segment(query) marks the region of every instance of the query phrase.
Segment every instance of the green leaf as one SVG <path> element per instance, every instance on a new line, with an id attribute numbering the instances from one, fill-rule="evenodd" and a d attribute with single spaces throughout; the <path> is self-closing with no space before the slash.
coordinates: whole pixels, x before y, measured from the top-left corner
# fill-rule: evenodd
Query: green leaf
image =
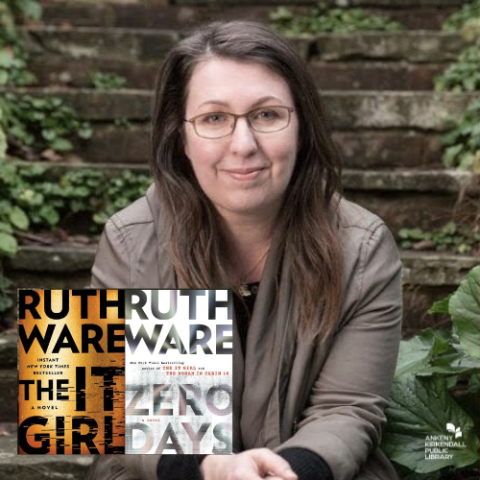
<path id="1" fill-rule="evenodd" d="M 11 234 L 13 233 L 13 229 L 10 223 L 8 223 L 0 221 L 0 232 Z M 0 278 L 2 278 L 1 275 Z"/>
<path id="2" fill-rule="evenodd" d="M 418 336 L 406 341 L 401 341 L 399 351 L 396 369 L 395 373 L 395 377 L 401 377 L 405 375 L 409 375 L 427 366 L 432 356 L 433 336 L 427 333 L 423 336 Z"/>
<path id="3" fill-rule="evenodd" d="M 15 256 L 17 252 L 18 245 L 16 240 L 13 236 L 9 234 L 4 232 L 0 232 L 0 255 L 11 257 Z"/>
<path id="4" fill-rule="evenodd" d="M 439 314 L 447 314 L 449 313 L 448 306 L 450 299 L 453 295 L 452 293 L 445 298 L 441 300 L 434 303 L 428 311 L 427 313 L 430 315 L 438 313 Z"/>
<path id="5" fill-rule="evenodd" d="M 460 344 L 468 354 L 476 358 L 480 358 L 480 266 L 476 266 L 470 271 L 450 300 L 449 305 L 449 310 L 455 330 L 459 338 Z"/>
<path id="6" fill-rule="evenodd" d="M 56 151 L 61 152 L 72 151 L 73 147 L 72 143 L 68 140 L 63 138 L 57 138 L 51 142 L 50 145 L 52 149 Z"/>
<path id="7" fill-rule="evenodd" d="M 50 226 L 54 226 L 58 224 L 60 220 L 60 217 L 56 209 L 50 205 L 43 205 L 40 209 L 38 213 L 40 217 L 41 218 L 47 222 Z"/>
<path id="8" fill-rule="evenodd" d="M 19 206 L 14 206 L 10 212 L 9 217 L 11 224 L 16 228 L 20 230 L 27 230 L 29 226 L 29 220 L 27 216 L 23 210 Z"/>
<path id="9" fill-rule="evenodd" d="M 435 377 L 422 379 L 416 378 L 411 374 L 395 379 L 391 390 L 390 405 L 386 411 L 388 419 L 382 442 L 382 448 L 390 459 L 418 473 L 427 473 L 451 466 L 457 468 L 468 466 L 478 461 L 478 452 L 479 442 L 475 432 L 473 421 L 458 405 L 448 392 L 446 380 L 440 377 Z M 426 458 L 426 439 L 430 436 L 450 436 L 457 445 L 448 448 L 448 452 L 453 458 L 437 459 Z M 449 422 L 462 430 L 462 437 L 456 439 L 447 429 Z"/>
<path id="10" fill-rule="evenodd" d="M 35 0 L 17 0 L 18 7 L 26 17 L 35 20 L 40 20 L 42 13 L 42 8 L 39 2 Z"/>
<path id="11" fill-rule="evenodd" d="M 9 69 L 8 68 L 12 66 L 13 61 L 14 57 L 13 52 L 9 47 L 8 49 L 4 49 L 0 50 L 0 67 Z"/>
<path id="12" fill-rule="evenodd" d="M 446 149 L 446 150 L 443 156 L 443 162 L 446 167 L 451 167 L 454 163 L 454 161 L 457 156 L 461 151 L 463 149 L 463 145 L 461 144 L 457 144 Z"/>

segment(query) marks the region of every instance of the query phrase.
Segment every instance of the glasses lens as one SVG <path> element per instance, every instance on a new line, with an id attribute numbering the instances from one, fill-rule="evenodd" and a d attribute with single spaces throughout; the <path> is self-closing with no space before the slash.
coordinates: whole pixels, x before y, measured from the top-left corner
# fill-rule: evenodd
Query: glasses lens
<path id="1" fill-rule="evenodd" d="M 228 135 L 231 133 L 235 119 L 230 114 L 221 112 L 212 112 L 200 116 L 195 119 L 195 127 L 198 135 L 207 138 L 217 138 Z"/>
<path id="2" fill-rule="evenodd" d="M 290 113 L 288 107 L 275 106 L 271 107 L 263 107 L 253 111 L 248 116 L 250 124 L 254 130 L 265 133 L 278 131 L 287 127 L 289 122 Z"/>

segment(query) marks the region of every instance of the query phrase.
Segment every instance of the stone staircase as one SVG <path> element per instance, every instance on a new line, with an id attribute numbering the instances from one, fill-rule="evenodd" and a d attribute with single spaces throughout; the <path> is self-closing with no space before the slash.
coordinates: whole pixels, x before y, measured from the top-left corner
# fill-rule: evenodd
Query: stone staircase
<path id="1" fill-rule="evenodd" d="M 335 138 L 345 158 L 344 184 L 346 196 L 379 214 L 396 234 L 400 228 L 418 227 L 427 230 L 442 226 L 461 210 L 463 221 L 471 221 L 479 210 L 480 176 L 444 170 L 442 166 L 440 138 L 448 116 L 459 117 L 475 94 L 434 93 L 433 78 L 455 59 L 464 44 L 460 36 L 439 31 L 441 22 L 462 5 L 462 0 L 335 0 L 332 4 L 362 6 L 368 11 L 399 21 L 408 27 L 408 31 L 384 33 L 373 32 L 344 35 L 324 34 L 292 38 L 297 50 L 309 64 L 323 97 Z M 310 0 L 150 0 L 68 1 L 44 0 L 43 24 L 23 28 L 32 59 L 31 68 L 39 80 L 34 88 L 14 90 L 40 97 L 60 96 L 94 126 L 93 139 L 76 141 L 76 151 L 82 162 L 74 165 L 54 163 L 53 168 L 95 168 L 114 172 L 125 168 L 146 169 L 151 91 L 156 71 L 165 53 L 192 27 L 203 21 L 239 18 L 268 22 L 268 14 L 282 4 L 299 13 L 307 13 L 315 2 Z M 468 270 L 478 263 L 476 256 L 402 251 L 405 310 L 404 331 L 405 337 L 426 326 L 446 325 L 446 319 L 428 317 L 425 313 L 431 303 L 453 291 Z M 75 288 L 87 285 L 95 250 L 94 246 L 61 245 L 57 246 L 22 246 L 16 258 L 3 262 L 4 274 L 18 286 L 45 288 Z M 29 478 L 83 479 L 89 459 L 77 457 L 20 462 L 13 454 L 13 442 L 3 441 L 0 447 L 0 470 Z M 0 375 L 9 392 L 6 409 L 0 412 L 0 421 L 9 424 L 16 421 L 15 336 L 9 336 L 0 346 Z M 121 90 L 103 91 L 91 89 L 91 71 L 114 72 L 127 79 L 127 87 Z M 115 124 L 116 119 L 129 125 L 122 127 Z"/>

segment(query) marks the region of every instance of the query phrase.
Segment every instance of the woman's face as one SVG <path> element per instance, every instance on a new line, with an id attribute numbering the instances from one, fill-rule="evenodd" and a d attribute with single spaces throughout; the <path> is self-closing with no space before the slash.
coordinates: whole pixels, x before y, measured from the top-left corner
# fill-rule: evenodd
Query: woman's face
<path id="1" fill-rule="evenodd" d="M 225 219 L 234 215 L 256 215 L 269 216 L 277 213 L 294 168 L 298 147 L 298 117 L 293 110 L 288 127 L 279 131 L 268 133 L 259 133 L 251 129 L 245 117 L 238 119 L 233 133 L 222 138 L 210 139 L 200 137 L 196 134 L 192 123 L 185 122 L 185 153 L 190 160 L 197 179 L 204 192 Z M 263 65 L 255 63 L 245 63 L 229 59 L 213 58 L 200 63 L 194 69 L 188 88 L 185 117 L 189 119 L 201 114 L 219 112 L 243 114 L 259 107 L 265 107 L 265 112 L 259 115 L 268 118 L 268 106 L 279 106 L 294 107 L 293 97 L 287 84 L 281 77 Z M 211 116 L 211 121 L 216 122 L 219 117 Z"/>

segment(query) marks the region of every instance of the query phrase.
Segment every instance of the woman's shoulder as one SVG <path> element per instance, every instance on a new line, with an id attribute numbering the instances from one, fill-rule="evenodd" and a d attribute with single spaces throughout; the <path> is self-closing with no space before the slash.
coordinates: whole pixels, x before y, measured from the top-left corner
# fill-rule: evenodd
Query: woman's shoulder
<path id="1" fill-rule="evenodd" d="M 372 232 L 381 226 L 386 225 L 380 217 L 363 207 L 342 197 L 339 203 L 338 211 L 339 215 L 339 225 L 340 229 L 355 229 Z"/>
<path id="2" fill-rule="evenodd" d="M 154 211 L 158 206 L 156 200 L 155 189 L 154 185 L 151 185 L 144 196 L 138 199 L 128 206 L 113 215 L 107 222 L 113 224 L 117 229 L 122 229 L 138 225 L 140 226 L 154 222 Z"/>
<path id="3" fill-rule="evenodd" d="M 157 269 L 151 267 L 157 264 L 158 254 L 158 241 L 156 233 L 155 217 L 156 211 L 159 207 L 154 188 L 150 187 L 145 196 L 137 200 L 111 217 L 106 224 L 98 245 L 95 261 L 92 271 L 92 285 L 96 288 L 135 288 L 139 285 L 148 285 L 153 286 L 158 283 Z"/>

